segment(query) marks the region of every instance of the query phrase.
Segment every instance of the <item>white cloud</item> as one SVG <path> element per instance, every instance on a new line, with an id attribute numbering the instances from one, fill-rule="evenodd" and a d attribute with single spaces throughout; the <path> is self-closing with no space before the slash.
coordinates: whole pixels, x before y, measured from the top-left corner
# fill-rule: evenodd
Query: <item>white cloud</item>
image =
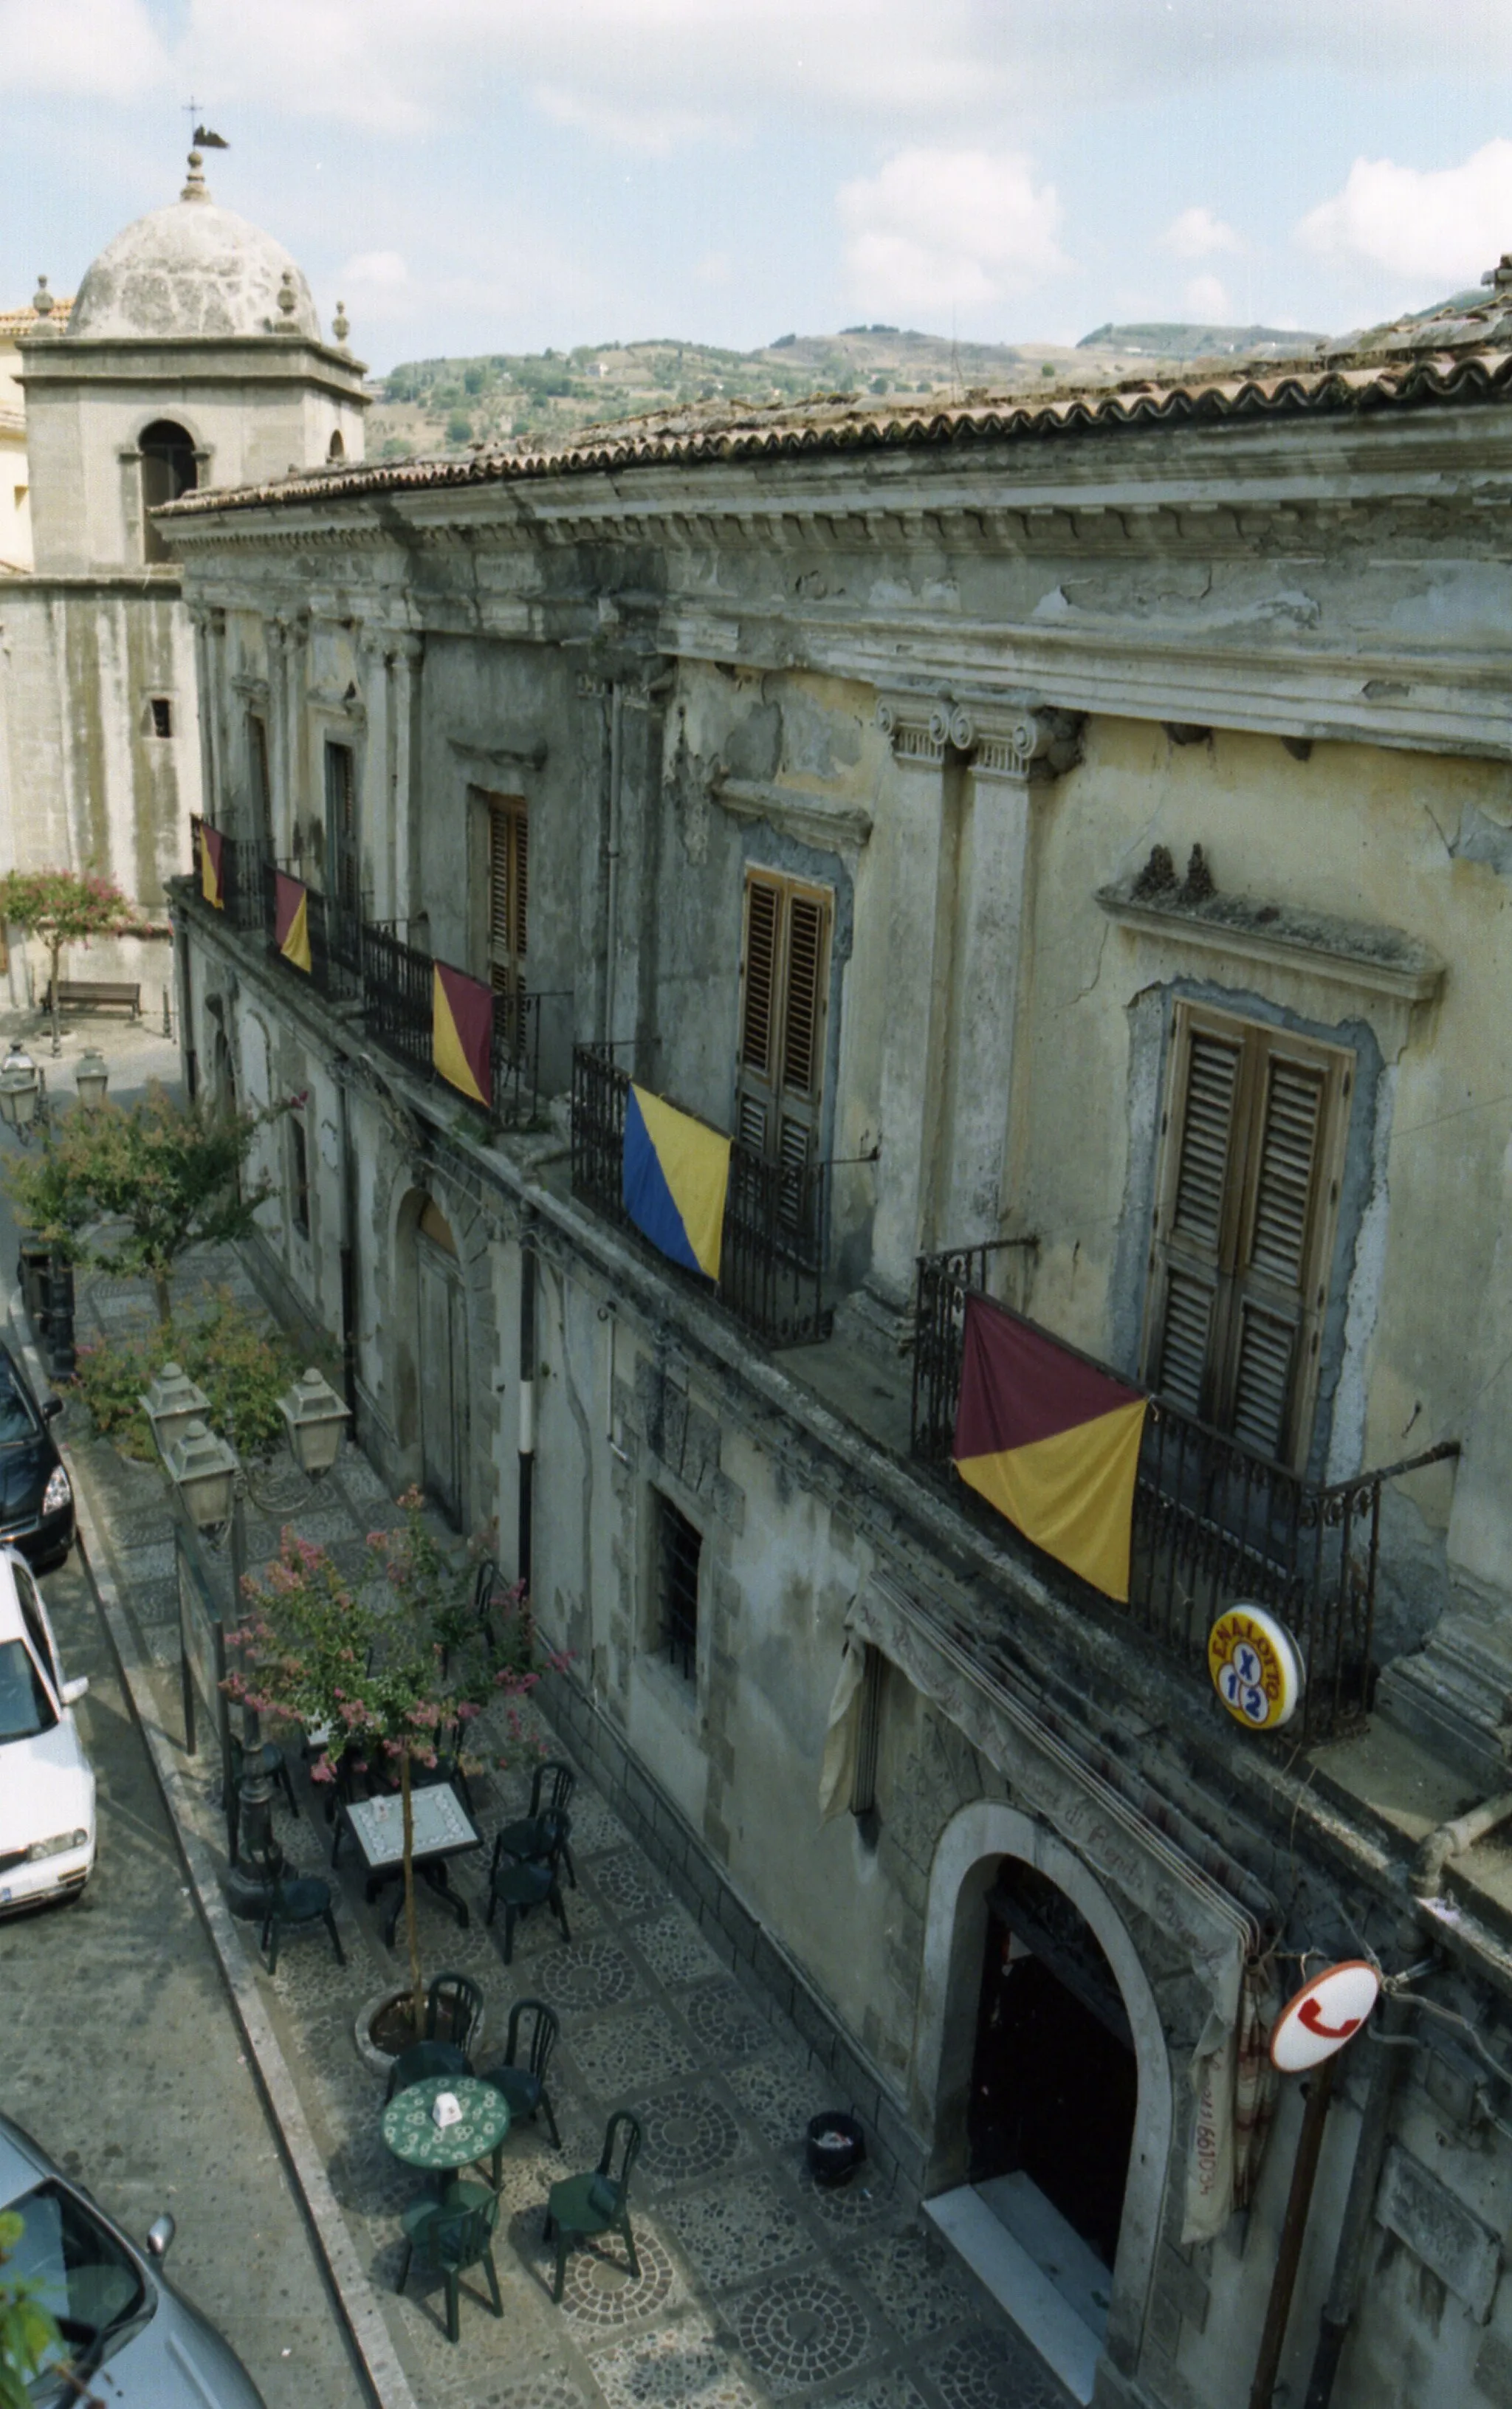
<path id="1" fill-rule="evenodd" d="M 1218 254 L 1238 252 L 1242 247 L 1238 235 L 1205 205 L 1197 205 L 1183 210 L 1165 230 L 1159 238 L 1162 246 L 1183 259 L 1195 260 Z"/>
<path id="2" fill-rule="evenodd" d="M 143 0 L 0 0 L 0 90 L 130 99 L 145 91 L 166 68 L 166 55 Z"/>
<path id="3" fill-rule="evenodd" d="M 1512 142 L 1498 137 L 1454 168 L 1422 171 L 1386 160 L 1356 159 L 1342 191 L 1309 212 L 1295 227 L 1300 244 L 1335 265 L 1349 267 L 1365 262 L 1419 284 L 1444 288 L 1473 283 L 1512 241 Z"/>
<path id="4" fill-rule="evenodd" d="M 1188 315 L 1195 321 L 1221 324 L 1231 321 L 1232 307 L 1228 291 L 1218 276 L 1207 272 L 1191 279 L 1185 287 L 1184 301 Z"/>
<path id="5" fill-rule="evenodd" d="M 1030 161 L 1019 155 L 918 147 L 897 153 L 875 177 L 845 183 L 838 195 L 848 282 L 856 303 L 864 312 L 922 316 L 928 324 L 940 324 L 946 309 L 989 303 L 1025 291 L 1071 266 L 1057 238 L 1061 211 L 1054 187 L 1034 185 Z"/>
<path id="6" fill-rule="evenodd" d="M 394 250 L 379 250 L 355 254 L 343 265 L 338 281 L 341 297 L 360 322 L 369 325 L 408 321 L 414 312 L 416 304 L 424 297 L 402 254 Z"/>

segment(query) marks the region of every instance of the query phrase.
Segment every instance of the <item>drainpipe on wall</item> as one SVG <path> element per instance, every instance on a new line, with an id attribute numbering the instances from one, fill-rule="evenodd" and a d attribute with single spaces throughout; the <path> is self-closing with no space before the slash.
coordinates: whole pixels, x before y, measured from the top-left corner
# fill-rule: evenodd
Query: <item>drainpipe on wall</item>
<path id="1" fill-rule="evenodd" d="M 520 1309 L 520 1365 L 518 1427 L 519 1480 L 518 1502 L 517 1577 L 528 1594 L 532 1575 L 533 1464 L 535 1450 L 535 1388 L 537 1262 L 534 1241 L 533 1217 L 527 1217 L 522 1228 Z"/>
<path id="2" fill-rule="evenodd" d="M 1403 2049 L 1396 2038 L 1406 2013 L 1396 2000 L 1389 1998 L 1382 2007 L 1383 2039 L 1372 2036 L 1375 2051 L 1338 2241 L 1331 2286 L 1321 2315 L 1319 2332 L 1303 2409 L 1328 2409 L 1344 2345 L 1354 2317 L 1374 2218 L 1375 2201 L 1388 2139 L 1393 2096 L 1410 2049 Z"/>
<path id="3" fill-rule="evenodd" d="M 612 1043 L 614 1035 L 618 869 L 620 844 L 620 797 L 623 742 L 623 688 L 617 680 L 612 684 L 609 819 L 607 855 L 608 873 L 603 1042 Z"/>
<path id="4" fill-rule="evenodd" d="M 339 1171 L 340 1215 L 339 1233 L 339 1299 L 344 1399 L 351 1416 L 349 1437 L 355 1443 L 358 1437 L 356 1358 L 357 1354 L 357 1296 L 355 1241 L 356 1219 L 355 1168 L 351 1141 L 347 1075 L 350 1066 L 343 1057 L 333 1066 L 338 1102 L 340 1162 Z"/>
<path id="5" fill-rule="evenodd" d="M 1265 2319 L 1249 2401 L 1249 2409 L 1271 2409 L 1338 2064 L 1337 2053 L 1315 2067 L 1305 2084 L 1305 2103 Z"/>
<path id="6" fill-rule="evenodd" d="M 1436 1898 L 1442 1892 L 1446 1867 L 1451 1859 L 1461 1854 L 1512 1818 L 1512 1792 L 1497 1795 L 1431 1833 L 1421 1844 L 1409 1881 L 1414 1896 L 1426 1899 Z"/>

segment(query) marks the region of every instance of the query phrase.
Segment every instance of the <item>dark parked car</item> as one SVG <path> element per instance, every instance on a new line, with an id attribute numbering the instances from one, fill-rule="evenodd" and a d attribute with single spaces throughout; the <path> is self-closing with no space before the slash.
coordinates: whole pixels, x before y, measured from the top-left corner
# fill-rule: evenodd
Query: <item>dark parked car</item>
<path id="1" fill-rule="evenodd" d="M 61 1400 L 50 1397 L 40 1408 L 22 1367 L 7 1346 L 0 1342 L 0 1543 L 14 1546 L 34 1567 L 42 1570 L 64 1561 L 75 1536 L 75 1507 L 70 1482 L 49 1425 L 62 1408 Z"/>
<path id="2" fill-rule="evenodd" d="M 114 2409 L 265 2409 L 262 2397 L 226 2342 L 165 2278 L 161 2265 L 175 2233 L 171 2215 L 157 2218 L 141 2251 L 17 2124 L 0 2113 L 0 2207 L 19 2214 L 24 2229 L 10 2271 L 33 2281 L 59 2329 L 64 2353 L 92 2398 L 100 2397 Z M 74 2382 L 52 2366 L 31 2380 L 27 2396 L 38 2409 L 72 2409 L 80 2395 Z"/>

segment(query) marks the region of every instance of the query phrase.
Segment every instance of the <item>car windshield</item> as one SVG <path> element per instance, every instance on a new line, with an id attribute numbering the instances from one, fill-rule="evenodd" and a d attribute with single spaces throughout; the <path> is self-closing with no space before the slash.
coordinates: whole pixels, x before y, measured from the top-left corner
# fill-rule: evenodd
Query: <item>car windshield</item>
<path id="1" fill-rule="evenodd" d="M 0 1743 L 33 1738 L 54 1727 L 58 1718 L 38 1668 L 23 1641 L 17 1638 L 0 1643 Z"/>
<path id="2" fill-rule="evenodd" d="M 32 1440 L 36 1435 L 37 1422 L 29 1401 L 20 1387 L 12 1366 L 0 1360 L 0 1447 L 13 1446 Z"/>
<path id="3" fill-rule="evenodd" d="M 31 2380 L 28 2397 L 35 2404 L 50 2404 L 79 2397 L 61 2372 L 65 2362 L 82 2374 L 98 2366 L 148 2308 L 148 2290 L 137 2268 L 122 2245 L 75 2194 L 50 2180 L 9 2205 L 22 2221 L 22 2233 L 7 2271 L 36 2283 L 40 2305 L 51 2315 L 59 2330 L 60 2344 L 49 2352 L 43 2370 Z"/>

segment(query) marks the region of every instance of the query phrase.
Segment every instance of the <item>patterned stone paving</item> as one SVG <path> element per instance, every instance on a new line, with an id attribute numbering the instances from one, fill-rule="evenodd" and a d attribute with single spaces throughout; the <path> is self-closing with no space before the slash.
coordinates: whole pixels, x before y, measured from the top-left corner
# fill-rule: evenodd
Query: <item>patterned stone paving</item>
<path id="1" fill-rule="evenodd" d="M 464 1932 L 421 1890 L 420 1932 L 428 1973 L 454 1966 L 484 1985 L 488 2023 L 477 2065 L 499 2058 L 511 2000 L 542 1997 L 562 2020 L 549 2081 L 563 2148 L 553 2148 L 543 2120 L 513 2128 L 505 2146 L 496 2251 L 506 2317 L 493 2318 L 480 2270 L 465 2282 L 460 2344 L 447 2344 L 441 2286 L 418 2270 L 399 2297 L 400 2213 L 424 2180 L 387 2153 L 378 2128 L 383 2085 L 358 2059 L 353 2038 L 357 2011 L 401 1977 L 346 1854 L 335 1879 L 347 1967 L 338 1967 L 321 1930 L 288 1938 L 275 1980 L 257 1975 L 356 2248 L 424 2409 L 764 2409 L 811 2399 L 821 2409 L 1068 2409 L 1067 2398 L 1006 2322 L 984 2307 L 912 2211 L 863 2169 L 848 2187 L 827 2193 L 808 2178 L 801 2146 L 808 2119 L 839 2099 L 792 2027 L 769 2017 L 735 1979 L 718 1929 L 700 1930 L 601 1798 L 581 1781 L 570 1807 L 578 1889 L 567 1891 L 571 1944 L 542 1913 L 518 1926 L 512 1966 L 501 1962 L 502 1925 L 485 1928 L 487 1851 L 453 1864 L 453 1883 L 472 1912 Z M 120 1587 L 160 1676 L 164 1727 L 180 1730 L 167 1508 L 156 1474 L 86 1441 L 80 1448 L 106 1506 Z M 571 2255 L 563 2306 L 550 2302 L 554 2258 L 541 2230 L 550 2184 L 596 2162 L 609 2113 L 631 2105 L 644 2134 L 630 2197 L 641 2275 L 631 2277 L 619 2236 Z M 350 1448 L 319 1495 L 286 1473 L 258 1479 L 266 1505 L 355 1565 L 364 1535 L 393 1513 L 372 1469 Z M 532 1753 L 564 1753 L 534 1706 L 511 1768 L 474 1784 L 477 1819 L 487 1836 L 526 1810 Z M 281 1843 L 303 1870 L 327 1871 L 330 1830 L 293 1749 L 300 1811 L 275 1807 Z M 224 1834 L 212 1799 L 217 1767 L 204 1756 L 190 1763 L 194 1820 L 218 1852 Z M 130 1291 L 118 1282 L 98 1298 L 118 1325 Z M 503 1750 L 503 1729 L 482 1734 L 480 1753 Z"/>

